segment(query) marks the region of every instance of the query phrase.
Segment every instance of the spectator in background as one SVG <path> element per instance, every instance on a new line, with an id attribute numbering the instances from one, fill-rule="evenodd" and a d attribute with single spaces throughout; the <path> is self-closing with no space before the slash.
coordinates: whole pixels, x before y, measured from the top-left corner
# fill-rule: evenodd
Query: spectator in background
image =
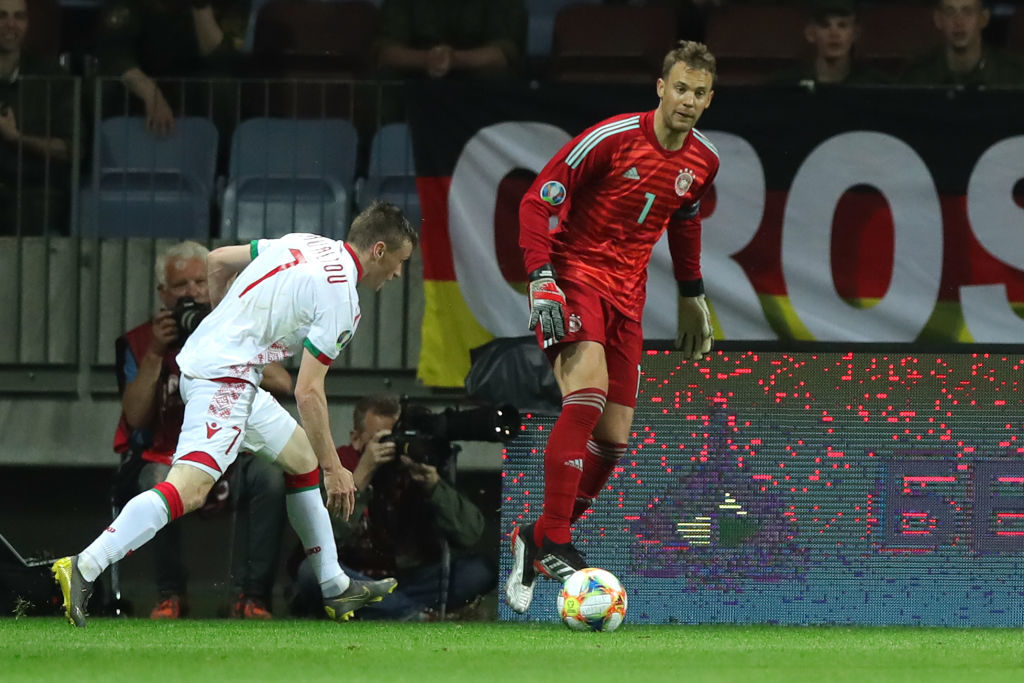
<path id="1" fill-rule="evenodd" d="M 384 76 L 426 76 L 433 78 L 456 76 L 489 76 L 514 74 L 518 69 L 525 37 L 526 15 L 522 0 L 452 0 L 442 3 L 425 0 L 384 0 L 381 10 L 377 62 Z"/>
<path id="2" fill-rule="evenodd" d="M 67 208 L 69 192 L 74 110 L 74 84 L 55 62 L 28 54 L 23 49 L 30 26 L 26 0 L 0 0 L 0 234 L 20 234 L 67 233 Z"/>
<path id="3" fill-rule="evenodd" d="M 359 613 L 363 619 L 427 620 L 440 608 L 439 595 L 442 573 L 442 544 L 446 541 L 452 550 L 446 610 L 459 610 L 496 587 L 496 574 L 483 558 L 469 551 L 483 533 L 484 519 L 480 510 L 443 476 L 435 464 L 417 462 L 404 455 L 396 457 L 395 443 L 384 438 L 396 424 L 401 409 L 398 397 L 387 393 L 360 398 L 354 410 L 350 445 L 337 448 L 341 464 L 352 471 L 357 491 L 355 512 L 347 521 L 334 520 L 340 561 L 352 577 L 397 576 L 400 585 L 387 601 L 366 606 Z M 291 612 L 299 617 L 319 615 L 322 602 L 319 587 L 307 560 L 298 569 Z"/>
<path id="4" fill-rule="evenodd" d="M 249 12 L 249 0 L 106 0 L 101 12 L 97 49 L 100 74 L 120 77 L 125 86 L 143 104 L 148 129 L 160 134 L 168 134 L 173 129 L 177 97 L 184 97 L 186 106 L 193 101 L 192 110 L 205 115 L 211 106 L 208 89 L 202 87 L 173 96 L 163 90 L 155 79 L 170 77 L 228 76 L 236 73 L 241 63 L 241 53 Z M 218 99 L 218 110 L 229 106 Z"/>
<path id="5" fill-rule="evenodd" d="M 885 83 L 886 77 L 881 73 L 857 63 L 854 52 L 860 29 L 854 0 L 809 0 L 809 18 L 804 30 L 804 37 L 813 49 L 813 55 L 808 62 L 795 68 L 785 70 L 775 75 L 773 81 L 780 83 L 845 84 L 852 85 Z"/>
<path id="6" fill-rule="evenodd" d="M 619 5 L 634 6 L 657 5 L 670 7 L 674 12 L 677 22 L 677 38 L 688 40 L 704 41 L 707 23 L 709 15 L 724 5 L 729 4 L 728 0 L 603 0 L 602 4 L 613 6 Z"/>
<path id="7" fill-rule="evenodd" d="M 918 85 L 1020 86 L 1024 86 L 1024 64 L 1017 58 L 999 51 L 984 42 L 982 34 L 990 19 L 990 11 L 983 0 L 936 0 L 934 23 L 941 34 L 942 44 L 936 51 L 907 66 L 901 79 L 905 84 Z"/>
<path id="8" fill-rule="evenodd" d="M 184 405 L 178 390 L 180 374 L 175 358 L 186 338 L 210 308 L 206 282 L 208 249 L 193 241 L 183 241 L 162 252 L 156 259 L 157 289 L 162 308 L 152 319 L 127 332 L 117 340 L 117 371 L 122 400 L 122 414 L 115 438 L 115 451 L 123 455 L 119 476 L 124 501 L 166 480 L 184 417 Z M 223 503 L 228 492 L 238 508 L 232 566 L 238 597 L 232 607 L 233 617 L 270 619 L 269 605 L 276 572 L 285 517 L 284 482 L 279 469 L 252 454 L 241 457 L 208 498 L 207 508 Z M 170 524 L 155 536 L 155 569 L 159 599 L 150 616 L 155 619 L 175 619 L 187 614 L 187 573 L 184 563 L 180 525 Z M 268 366 L 261 386 L 278 396 L 291 394 L 291 377 L 280 365 Z M 174 311 L 191 310 L 191 321 Z M 186 303 L 197 305 L 189 309 L 182 306 Z"/>

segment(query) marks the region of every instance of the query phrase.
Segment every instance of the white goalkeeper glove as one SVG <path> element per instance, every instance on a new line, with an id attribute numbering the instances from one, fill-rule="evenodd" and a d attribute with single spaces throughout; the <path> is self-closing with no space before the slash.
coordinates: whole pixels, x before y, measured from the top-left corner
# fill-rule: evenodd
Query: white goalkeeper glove
<path id="1" fill-rule="evenodd" d="M 713 340 L 710 314 L 703 294 L 693 297 L 679 296 L 678 301 L 678 315 L 676 345 L 682 352 L 685 358 L 692 360 L 699 360 L 711 351 Z"/>
<path id="2" fill-rule="evenodd" d="M 565 295 L 555 282 L 555 272 L 551 265 L 545 265 L 529 274 L 529 294 L 530 312 L 529 329 L 534 331 L 539 323 L 543 338 L 543 348 L 547 348 L 555 344 L 566 335 L 565 316 Z"/>

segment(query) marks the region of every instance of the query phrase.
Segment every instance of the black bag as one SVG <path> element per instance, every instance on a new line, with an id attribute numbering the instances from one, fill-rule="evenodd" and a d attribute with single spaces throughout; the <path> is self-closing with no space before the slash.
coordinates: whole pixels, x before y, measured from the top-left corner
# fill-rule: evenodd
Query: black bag
<path id="1" fill-rule="evenodd" d="M 510 338 L 497 338 L 486 344 L 470 351 L 472 366 L 465 380 L 465 387 L 469 398 L 496 405 L 511 404 L 523 412 L 556 415 L 561 411 L 561 394 L 545 354 L 538 346 L 534 336 Z"/>

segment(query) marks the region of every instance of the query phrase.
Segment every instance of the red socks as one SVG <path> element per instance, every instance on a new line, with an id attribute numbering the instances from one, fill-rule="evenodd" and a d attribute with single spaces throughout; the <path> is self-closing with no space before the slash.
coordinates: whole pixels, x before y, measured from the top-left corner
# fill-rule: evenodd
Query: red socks
<path id="1" fill-rule="evenodd" d="M 584 458 L 584 466 L 570 522 L 575 523 L 593 504 L 594 500 L 598 496 L 626 450 L 628 444 L 591 440 L 587 444 L 587 448 Z"/>
<path id="2" fill-rule="evenodd" d="M 596 388 L 585 388 L 566 395 L 563 399 L 563 409 L 552 430 L 547 443 L 544 464 L 545 476 L 544 511 L 537 523 L 534 532 L 534 540 L 540 546 L 545 535 L 557 544 L 571 542 L 570 524 L 584 467 L 588 441 L 602 414 L 606 400 L 606 391 Z"/>

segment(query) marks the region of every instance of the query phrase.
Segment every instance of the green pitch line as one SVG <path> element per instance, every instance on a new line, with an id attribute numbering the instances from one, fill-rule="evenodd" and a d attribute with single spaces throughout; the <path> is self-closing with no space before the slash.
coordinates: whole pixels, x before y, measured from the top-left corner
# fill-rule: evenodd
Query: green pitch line
<path id="1" fill-rule="evenodd" d="M 757 626 L 642 626 L 627 624 L 612 634 L 574 633 L 557 624 L 446 623 L 442 624 L 333 623 L 279 620 L 271 622 L 200 621 L 156 622 L 145 620 L 92 619 L 86 629 L 74 629 L 56 618 L 0 618 L 0 681 L 55 681 L 66 683 L 97 681 L 366 681 L 583 681 L 632 681 L 813 682 L 966 681 L 970 683 L 1024 681 L 1024 631 L 1006 629 L 840 628 Z"/>

